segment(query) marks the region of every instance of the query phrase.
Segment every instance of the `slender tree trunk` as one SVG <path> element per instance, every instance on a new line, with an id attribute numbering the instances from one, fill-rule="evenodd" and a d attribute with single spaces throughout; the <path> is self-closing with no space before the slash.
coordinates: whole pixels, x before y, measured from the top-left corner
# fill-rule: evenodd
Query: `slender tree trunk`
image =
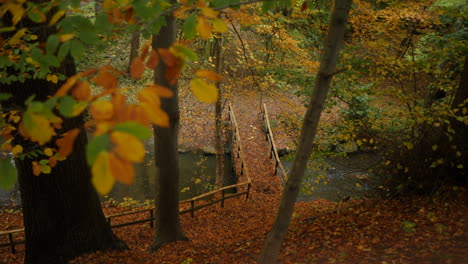
<path id="1" fill-rule="evenodd" d="M 329 27 L 329 32 L 325 41 L 324 49 L 321 60 L 320 67 L 307 111 L 305 116 L 301 134 L 300 141 L 289 177 L 283 192 L 277 217 L 273 226 L 266 238 L 263 250 L 259 259 L 258 263 L 268 264 L 277 262 L 281 246 L 290 224 L 295 202 L 298 194 L 306 166 L 307 161 L 312 151 L 312 145 L 317 129 L 321 114 L 332 78 L 336 70 L 336 65 L 343 40 L 348 16 L 352 0 L 336 0 L 335 7 L 331 19 Z"/>
<path id="2" fill-rule="evenodd" d="M 180 223 L 179 212 L 179 186 L 178 143 L 179 117 L 178 94 L 178 84 L 171 85 L 166 79 L 165 75 L 167 68 L 164 62 L 160 62 L 154 73 L 154 81 L 158 84 L 167 87 L 173 91 L 174 95 L 172 98 L 162 99 L 161 106 L 164 111 L 169 115 L 170 126 L 165 128 L 154 126 L 155 142 L 155 158 L 157 170 L 156 181 L 156 197 L 155 201 L 156 207 L 156 230 L 154 240 L 150 251 L 156 251 L 163 245 L 180 240 L 188 240 L 183 233 Z M 170 15 L 166 17 L 166 25 L 162 27 L 158 35 L 154 35 L 152 45 L 154 49 L 163 48 L 168 48 L 174 43 L 176 34 L 175 21 L 174 16 Z"/>
<path id="3" fill-rule="evenodd" d="M 132 34 L 130 46 L 130 52 L 128 69 L 128 73 L 130 73 L 131 64 L 134 58 L 138 56 L 138 54 L 140 47 L 140 34 L 137 30 L 137 32 L 133 32 Z"/>
<path id="4" fill-rule="evenodd" d="M 215 144 L 216 158 L 216 178 L 215 183 L 217 187 L 222 187 L 224 183 L 224 156 L 223 139 L 222 112 L 222 89 L 221 82 L 217 82 L 218 94 L 218 99 L 215 105 L 215 126 L 216 140 Z M 220 36 L 215 38 L 214 46 L 215 60 L 215 70 L 218 74 L 222 75 L 222 44 L 223 40 L 222 36 Z"/>
<path id="5" fill-rule="evenodd" d="M 95 16 L 97 17 L 100 12 L 101 12 L 103 8 L 103 4 L 104 0 L 95 0 Z"/>

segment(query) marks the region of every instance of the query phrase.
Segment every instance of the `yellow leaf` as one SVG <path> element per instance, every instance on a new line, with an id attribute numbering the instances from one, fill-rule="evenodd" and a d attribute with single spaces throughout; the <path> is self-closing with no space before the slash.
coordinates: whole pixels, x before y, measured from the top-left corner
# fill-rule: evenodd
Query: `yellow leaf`
<path id="1" fill-rule="evenodd" d="M 139 79 L 143 76 L 145 69 L 144 63 L 143 59 L 137 56 L 132 60 L 130 68 L 130 73 L 131 77 L 135 79 Z"/>
<path id="2" fill-rule="evenodd" d="M 16 45 L 20 44 L 21 40 L 21 38 L 25 35 L 27 30 L 26 28 L 21 28 L 23 29 L 18 30 L 13 37 L 10 38 L 7 42 L 7 44 L 12 45 Z"/>
<path id="3" fill-rule="evenodd" d="M 112 118 L 113 116 L 113 105 L 111 102 L 107 101 L 99 100 L 101 101 L 96 101 L 91 104 L 89 111 L 93 119 L 98 120 L 108 120 Z"/>
<path id="4" fill-rule="evenodd" d="M 49 22 L 49 25 L 53 25 L 58 22 L 58 21 L 65 13 L 65 11 L 63 10 L 59 10 L 61 11 L 56 12 L 51 18 Z"/>
<path id="5" fill-rule="evenodd" d="M 86 102 L 79 102 L 81 103 L 74 104 L 73 107 L 72 115 L 70 116 L 74 117 L 79 115 L 88 108 L 88 103 Z"/>
<path id="6" fill-rule="evenodd" d="M 68 78 L 66 82 L 59 88 L 54 96 L 57 97 L 61 97 L 67 94 L 68 92 L 74 85 L 81 76 L 79 73 Z"/>
<path id="7" fill-rule="evenodd" d="M 159 108 L 161 107 L 156 107 L 153 105 L 146 103 L 142 103 L 141 106 L 143 109 L 145 113 L 147 118 L 154 124 L 161 127 L 169 127 L 169 117 L 166 112 Z"/>
<path id="8" fill-rule="evenodd" d="M 7 7 L 8 9 L 13 16 L 12 19 L 12 24 L 15 25 L 20 21 L 25 13 L 25 11 L 21 4 L 15 4 L 11 2 L 7 5 Z"/>
<path id="9" fill-rule="evenodd" d="M 197 78 L 191 81 L 192 91 L 197 98 L 199 100 L 203 102 L 210 103 L 214 103 L 217 101 L 218 97 L 218 91 L 216 87 L 212 84 L 208 83 L 201 79 Z"/>
<path id="10" fill-rule="evenodd" d="M 75 36 L 75 34 L 62 34 L 64 35 L 60 35 L 60 42 L 65 42 L 70 40 L 74 38 Z"/>
<path id="11" fill-rule="evenodd" d="M 50 156 L 49 157 L 53 155 L 53 150 L 50 148 L 46 148 L 44 149 L 44 153 L 46 156 Z"/>
<path id="12" fill-rule="evenodd" d="M 110 136 L 112 142 L 114 146 L 114 151 L 122 158 L 129 161 L 134 162 L 141 162 L 144 160 L 145 152 L 144 146 L 142 142 L 137 138 L 127 133 L 119 131 L 113 131 Z"/>
<path id="13" fill-rule="evenodd" d="M 41 167 L 41 172 L 45 174 L 50 174 L 51 172 L 51 167 L 48 165 L 40 165 Z"/>
<path id="14" fill-rule="evenodd" d="M 224 33 L 228 30 L 228 28 L 226 24 L 223 20 L 217 18 L 213 20 L 213 29 L 215 32 Z"/>
<path id="15" fill-rule="evenodd" d="M 18 154 L 23 152 L 23 147 L 20 145 L 15 145 L 11 151 L 14 157 L 15 156 Z"/>
<path id="16" fill-rule="evenodd" d="M 210 18 L 216 18 L 218 16 L 219 12 L 220 11 L 213 10 L 212 8 L 206 7 L 202 7 L 204 8 L 200 8 L 202 14 L 207 17 Z"/>
<path id="17" fill-rule="evenodd" d="M 92 167 L 92 182 L 97 191 L 101 194 L 105 195 L 110 192 L 115 182 L 115 178 L 112 176 L 109 161 L 109 153 L 105 151 L 101 151 L 98 155 Z"/>
<path id="18" fill-rule="evenodd" d="M 361 184 L 357 183 L 355 183 L 355 185 L 357 188 L 361 188 Z"/>
<path id="19" fill-rule="evenodd" d="M 223 79 L 223 77 L 217 73 L 212 71 L 206 70 L 199 70 L 196 72 L 196 76 L 199 77 L 207 79 L 213 81 L 219 81 Z"/>
<path id="20" fill-rule="evenodd" d="M 51 82 L 56 84 L 58 81 L 58 76 L 54 74 L 47 74 L 46 79 L 47 81 L 51 81 Z"/>
<path id="21" fill-rule="evenodd" d="M 52 136 L 56 134 L 55 133 L 54 129 L 51 125 L 49 120 L 45 116 L 33 113 L 30 113 L 31 122 L 32 123 L 24 127 L 28 135 L 31 139 L 33 141 L 37 142 L 41 145 L 43 145 L 51 140 Z"/>
<path id="22" fill-rule="evenodd" d="M 197 23 L 196 30 L 202 39 L 207 39 L 211 37 L 212 33 L 212 27 L 205 18 L 201 17 L 197 17 Z"/>
<path id="23" fill-rule="evenodd" d="M 141 103 L 148 103 L 148 104 L 153 106 L 154 107 L 160 107 L 160 102 L 161 104 L 160 98 L 158 94 L 157 90 L 150 86 L 143 89 L 138 92 L 138 98 Z"/>
<path id="24" fill-rule="evenodd" d="M 127 184 L 132 184 L 134 180 L 135 176 L 135 173 L 133 165 L 128 161 L 124 159 L 118 158 L 115 154 L 111 153 L 109 155 L 109 161 L 112 174 L 115 178 L 117 180 L 122 183 Z"/>

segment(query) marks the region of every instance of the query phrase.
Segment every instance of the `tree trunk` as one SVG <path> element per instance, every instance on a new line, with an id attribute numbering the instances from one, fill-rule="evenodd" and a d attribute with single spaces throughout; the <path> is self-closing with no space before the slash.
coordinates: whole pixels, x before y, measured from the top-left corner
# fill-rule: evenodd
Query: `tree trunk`
<path id="1" fill-rule="evenodd" d="M 104 0 L 95 0 L 95 17 L 97 17 L 100 12 L 101 12 L 103 8 L 103 4 Z"/>
<path id="2" fill-rule="evenodd" d="M 131 64 L 134 58 L 138 56 L 138 54 L 140 47 L 140 33 L 137 31 L 132 33 L 131 41 L 130 45 L 130 49 L 129 64 L 127 72 L 130 73 Z"/>
<path id="3" fill-rule="evenodd" d="M 66 160 L 59 162 L 50 174 L 33 175 L 31 159 L 15 160 L 20 188 L 26 240 L 25 245 L 26 250 L 25 263 L 44 264 L 63 263 L 85 253 L 115 249 L 125 250 L 127 246 L 113 234 L 111 229 L 104 216 L 98 195 L 91 183 L 91 173 L 85 158 L 85 147 L 87 143 L 86 131 L 82 129 L 74 144 L 74 151 Z M 61 84 L 53 84 L 44 80 L 34 80 L 30 79 L 23 83 L 15 83 L 2 87 L 1 91 L 13 93 L 13 97 L 1 106 L 8 109 L 18 109 L 17 107 L 24 104 L 24 99 L 36 93 L 36 100 L 46 100 L 48 96 L 53 95 Z M 83 122 L 82 116 L 72 119 L 64 120 L 62 132 L 82 126 Z M 18 135 L 14 140 L 14 144 L 21 144 L 26 151 L 38 148 L 37 144 L 26 140 Z M 65 74 L 69 76 L 75 72 L 75 67 L 71 59 L 67 59 L 69 63 L 64 63 Z"/>
<path id="4" fill-rule="evenodd" d="M 85 157 L 85 147 L 87 143 L 86 130 L 82 129 L 75 141 L 73 153 L 65 160 L 58 162 L 57 166 L 53 168 L 51 173 L 34 176 L 32 168 L 32 159 L 15 160 L 20 188 L 25 232 L 25 263 L 44 264 L 64 263 L 82 254 L 113 249 L 125 250 L 127 246 L 114 235 L 102 212 L 101 205 L 98 195 L 91 183 L 91 173 Z M 1 102 L 3 111 L 12 110 L 24 111 L 24 101 L 32 95 L 35 95 L 35 100 L 44 101 L 50 96 L 54 95 L 63 82 L 54 84 L 45 80 L 28 79 L 23 83 L 17 82 L 7 85 L 0 85 L 0 92 L 10 93 L 13 95 L 9 100 Z M 83 126 L 83 115 L 75 118 L 64 120 L 60 133 Z M 58 71 L 66 76 L 70 76 L 76 73 L 75 64 L 69 56 L 64 61 Z M 14 139 L 14 144 L 21 144 L 26 152 L 40 148 L 36 143 L 26 140 L 18 134 Z M 50 34 L 54 32 L 55 28 L 42 25 L 36 32 L 41 42 L 45 41 Z M 22 21 L 24 27 L 37 25 L 26 19 Z M 1 21 L 10 21 L 10 17 L 4 16 Z M 19 74 L 10 70 L 8 74 Z M 48 143 L 51 147 L 55 147 L 52 143 Z"/>
<path id="5" fill-rule="evenodd" d="M 329 32 L 325 41 L 324 50 L 321 60 L 320 67 L 310 101 L 305 117 L 301 133 L 300 141 L 289 177 L 283 192 L 277 217 L 273 226 L 266 238 L 263 250 L 257 263 L 276 263 L 280 252 L 281 245 L 287 233 L 294 208 L 295 203 L 306 167 L 307 161 L 312 151 L 312 145 L 317 129 L 321 113 L 325 102 L 332 77 L 336 70 L 336 65 L 343 40 L 348 16 L 352 0 L 336 0 L 335 7 L 331 19 L 329 27 Z"/>
<path id="6" fill-rule="evenodd" d="M 224 183 L 224 157 L 223 138 L 222 115 L 222 89 L 221 82 L 217 82 L 218 94 L 218 99 L 215 105 L 215 126 L 216 140 L 215 144 L 216 158 L 216 176 L 215 183 L 217 187 L 222 187 Z M 222 36 L 220 36 L 215 38 L 214 46 L 215 60 L 215 70 L 218 74 L 222 75 L 222 44 L 223 40 Z"/>
<path id="7" fill-rule="evenodd" d="M 179 119 L 178 92 L 178 84 L 171 85 L 165 77 L 167 66 L 161 61 L 153 74 L 155 83 L 166 87 L 173 91 L 174 96 L 168 99 L 162 98 L 161 107 L 169 116 L 170 126 L 165 128 L 154 126 L 155 145 L 155 160 L 157 169 L 156 178 L 156 227 L 154 240 L 150 251 L 156 251 L 163 245 L 180 240 L 188 240 L 183 233 L 180 223 L 179 212 L 179 188 L 178 141 Z M 174 16 L 170 15 L 166 17 L 166 25 L 161 28 L 158 35 L 153 36 L 152 46 L 156 50 L 159 48 L 168 48 L 174 43 L 176 34 L 175 21 Z"/>

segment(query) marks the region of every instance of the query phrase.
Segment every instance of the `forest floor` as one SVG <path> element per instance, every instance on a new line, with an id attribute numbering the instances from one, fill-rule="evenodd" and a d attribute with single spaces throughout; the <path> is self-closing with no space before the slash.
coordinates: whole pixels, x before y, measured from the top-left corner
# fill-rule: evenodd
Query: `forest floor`
<path id="1" fill-rule="evenodd" d="M 387 200 L 381 198 L 338 202 L 319 200 L 297 203 L 287 238 L 282 247 L 278 263 L 468 263 L 467 214 L 468 190 L 458 188 L 447 191 L 443 196 L 431 197 L 409 197 Z M 269 147 L 264 135 L 260 115 L 261 103 L 257 97 L 247 92 L 239 95 L 231 102 L 237 117 L 248 170 L 253 181 L 251 196 L 247 201 L 242 197 L 226 200 L 224 209 L 215 205 L 196 211 L 193 218 L 188 213 L 181 216 L 183 231 L 190 241 L 169 244 L 153 254 L 148 252 L 153 238 L 153 232 L 147 224 L 143 224 L 114 229 L 115 234 L 127 243 L 131 250 L 124 252 L 100 252 L 78 258 L 72 263 L 106 263 L 255 263 L 261 251 L 265 237 L 275 219 L 282 190 L 281 180 L 273 174 L 273 164 L 269 157 Z M 181 144 L 188 148 L 202 148 L 212 144 L 210 132 L 214 126 L 212 106 L 203 105 L 182 92 L 181 96 L 186 102 L 181 104 Z M 0 231 L 22 228 L 21 213 L 4 210 L 0 212 Z M 19 244 L 17 254 L 12 254 L 8 247 L 0 248 L 0 263 L 23 263 L 24 246 Z M 284 102 L 278 102 L 269 97 L 261 101 L 267 103 L 271 117 L 282 111 L 301 111 L 300 107 L 295 109 Z M 121 217 L 115 220 L 114 224 L 140 219 L 147 216 L 139 214 Z M 106 215 L 129 210 L 128 208 L 104 207 Z M 285 148 L 290 144 L 285 136 L 278 135 L 278 143 Z M 4 235 L 0 243 L 7 242 Z M 14 237 L 20 240 L 22 234 Z"/>

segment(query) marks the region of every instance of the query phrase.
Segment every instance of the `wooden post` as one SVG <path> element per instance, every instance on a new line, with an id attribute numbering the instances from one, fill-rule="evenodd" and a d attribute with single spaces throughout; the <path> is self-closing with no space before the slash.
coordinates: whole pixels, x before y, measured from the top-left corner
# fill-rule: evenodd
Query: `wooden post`
<path id="1" fill-rule="evenodd" d="M 221 192 L 222 196 L 221 201 L 221 206 L 223 209 L 224 205 L 224 202 L 225 194 L 224 190 L 222 191 Z"/>
<path id="2" fill-rule="evenodd" d="M 191 205 L 191 216 L 194 217 L 194 201 L 192 200 L 190 201 Z"/>
<path id="3" fill-rule="evenodd" d="M 15 246 L 13 238 L 13 234 L 11 233 L 8 234 L 10 246 L 12 254 L 15 254 L 16 253 Z"/>
<path id="4" fill-rule="evenodd" d="M 152 228 L 154 227 L 154 220 L 155 222 L 154 218 L 155 220 L 154 215 L 154 210 L 156 209 L 152 209 L 148 212 L 150 212 L 150 216 L 151 220 L 149 224 L 151 229 Z"/>

